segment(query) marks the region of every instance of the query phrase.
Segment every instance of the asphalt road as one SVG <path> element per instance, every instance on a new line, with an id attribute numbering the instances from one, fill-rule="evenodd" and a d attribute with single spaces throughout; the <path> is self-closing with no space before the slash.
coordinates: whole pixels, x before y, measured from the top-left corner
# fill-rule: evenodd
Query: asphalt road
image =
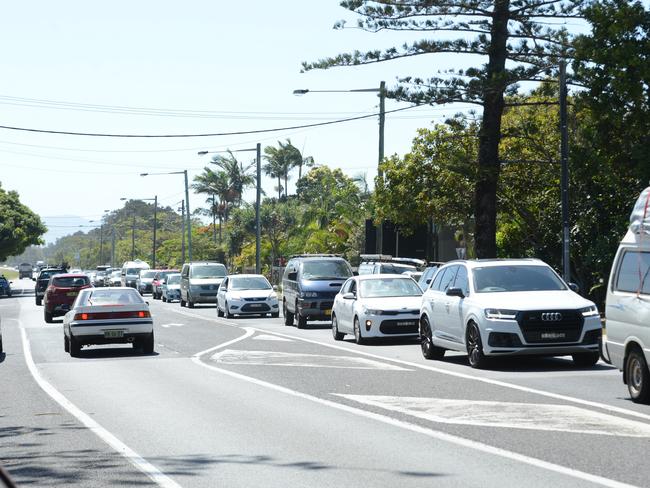
<path id="1" fill-rule="evenodd" d="M 155 321 L 156 352 L 150 356 L 137 353 L 129 346 L 85 347 L 75 360 L 63 351 L 62 323 L 47 324 L 29 292 L 30 280 L 14 281 L 14 287 L 27 289 L 13 298 L 0 300 L 5 355 L 0 358 L 0 459 L 19 486 L 165 486 L 169 487 L 262 486 L 408 487 L 413 486 L 650 486 L 650 408 L 630 402 L 619 372 L 602 363 L 591 369 L 577 369 L 568 358 L 499 360 L 486 372 L 470 369 L 464 355 L 454 354 L 441 361 L 424 361 L 416 341 L 377 342 L 366 346 L 334 341 L 327 323 L 318 323 L 304 330 L 284 326 L 281 318 L 218 319 L 214 307 L 183 308 L 148 298 Z"/>

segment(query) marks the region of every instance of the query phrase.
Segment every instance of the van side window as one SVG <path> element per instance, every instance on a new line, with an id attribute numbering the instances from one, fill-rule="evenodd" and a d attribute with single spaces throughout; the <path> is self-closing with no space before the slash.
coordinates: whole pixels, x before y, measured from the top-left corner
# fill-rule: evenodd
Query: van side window
<path id="1" fill-rule="evenodd" d="M 462 290 L 465 296 L 469 296 L 469 285 L 467 269 L 462 265 L 460 265 L 454 282 L 453 286 Z"/>
<path id="2" fill-rule="evenodd" d="M 449 287 L 453 284 L 459 266 L 455 265 L 456 266 L 450 266 L 445 274 L 442 278 L 438 289 L 443 292 L 446 292 Z"/>
<path id="3" fill-rule="evenodd" d="M 615 289 L 619 291 L 635 293 L 650 294 L 650 252 L 627 251 L 623 254 L 614 285 Z"/>

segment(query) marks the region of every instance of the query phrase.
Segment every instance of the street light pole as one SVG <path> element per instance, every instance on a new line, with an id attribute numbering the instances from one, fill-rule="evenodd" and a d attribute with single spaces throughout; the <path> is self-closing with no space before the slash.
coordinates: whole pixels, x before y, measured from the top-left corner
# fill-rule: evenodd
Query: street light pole
<path id="1" fill-rule="evenodd" d="M 293 95 L 303 95 L 310 92 L 323 93 L 348 92 L 378 92 L 379 96 L 379 131 L 378 164 L 378 177 L 383 179 L 383 172 L 380 166 L 384 158 L 384 143 L 385 121 L 385 100 L 386 96 L 385 81 L 381 81 L 379 88 L 354 89 L 346 90 L 320 90 L 298 89 L 293 91 Z M 376 252 L 382 255 L 383 247 L 383 221 L 380 221 L 376 229 Z"/>
<path id="2" fill-rule="evenodd" d="M 190 263 L 192 260 L 192 254 L 191 231 L 191 220 L 190 216 L 189 195 L 188 173 L 186 169 L 181 171 L 168 172 L 158 173 L 140 173 L 140 176 L 143 177 L 153 175 L 161 175 L 184 174 L 184 179 L 185 201 L 187 215 L 187 228 L 188 250 L 188 256 Z"/>
<path id="3" fill-rule="evenodd" d="M 182 245 L 181 243 L 182 250 L 182 264 L 185 263 L 185 259 L 186 255 L 185 246 L 185 205 L 184 200 L 181 200 L 181 204 L 182 224 Z"/>
<path id="4" fill-rule="evenodd" d="M 561 141 L 560 149 L 561 157 L 561 190 L 562 220 L 563 236 L 562 240 L 563 268 L 563 277 L 567 284 L 570 280 L 570 239 L 569 216 L 569 179 L 568 156 L 568 133 L 567 110 L 567 98 L 566 65 L 562 59 L 559 66 L 560 76 L 560 119 Z"/>
<path id="5" fill-rule="evenodd" d="M 154 215 L 153 238 L 153 245 L 152 256 L 153 254 L 152 261 L 153 261 L 152 266 L 153 269 L 156 269 L 156 244 L 157 222 L 157 195 L 155 195 L 154 198 Z"/>
<path id="6" fill-rule="evenodd" d="M 132 215 L 133 215 L 132 226 L 132 245 L 131 260 L 134 261 L 135 259 L 135 225 L 136 221 L 135 210 L 133 210 Z"/>

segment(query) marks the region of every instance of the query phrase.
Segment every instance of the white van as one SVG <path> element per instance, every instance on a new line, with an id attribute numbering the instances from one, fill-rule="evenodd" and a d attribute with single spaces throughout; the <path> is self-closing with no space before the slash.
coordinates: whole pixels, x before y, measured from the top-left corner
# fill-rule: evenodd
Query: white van
<path id="1" fill-rule="evenodd" d="M 134 261 L 127 261 L 123 264 L 121 272 L 121 285 L 136 288 L 136 282 L 139 277 L 140 271 L 150 269 L 149 264 L 143 261 L 137 259 Z"/>
<path id="2" fill-rule="evenodd" d="M 603 354 L 623 373 L 623 381 L 627 384 L 632 400 L 638 403 L 650 403 L 650 372 L 648 368 L 650 359 L 650 187 L 643 191 L 636 204 L 630 220 L 630 227 L 619 246 L 610 274 L 606 299 L 606 337 Z"/>
<path id="3" fill-rule="evenodd" d="M 215 262 L 192 262 L 184 264 L 181 271 L 180 295 L 180 304 L 183 308 L 187 303 L 187 307 L 193 308 L 195 303 L 217 303 L 217 292 L 223 280 L 227 275 L 227 269 L 223 264 Z"/>

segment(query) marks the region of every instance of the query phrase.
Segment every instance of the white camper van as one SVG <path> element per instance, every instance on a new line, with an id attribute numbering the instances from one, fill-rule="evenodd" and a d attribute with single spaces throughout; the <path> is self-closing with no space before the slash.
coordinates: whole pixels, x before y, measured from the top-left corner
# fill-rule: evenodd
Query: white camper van
<path id="1" fill-rule="evenodd" d="M 137 259 L 134 261 L 127 261 L 123 264 L 121 272 L 121 285 L 136 288 L 136 282 L 139 277 L 140 271 L 150 269 L 149 264 L 143 261 Z"/>
<path id="2" fill-rule="evenodd" d="M 650 372 L 648 368 L 650 361 L 650 187 L 643 191 L 635 206 L 630 219 L 630 226 L 617 251 L 610 274 L 606 299 L 606 324 L 607 338 L 604 344 L 604 356 L 608 356 L 611 363 L 623 372 L 623 381 L 627 384 L 632 400 L 638 403 L 650 403 Z"/>

